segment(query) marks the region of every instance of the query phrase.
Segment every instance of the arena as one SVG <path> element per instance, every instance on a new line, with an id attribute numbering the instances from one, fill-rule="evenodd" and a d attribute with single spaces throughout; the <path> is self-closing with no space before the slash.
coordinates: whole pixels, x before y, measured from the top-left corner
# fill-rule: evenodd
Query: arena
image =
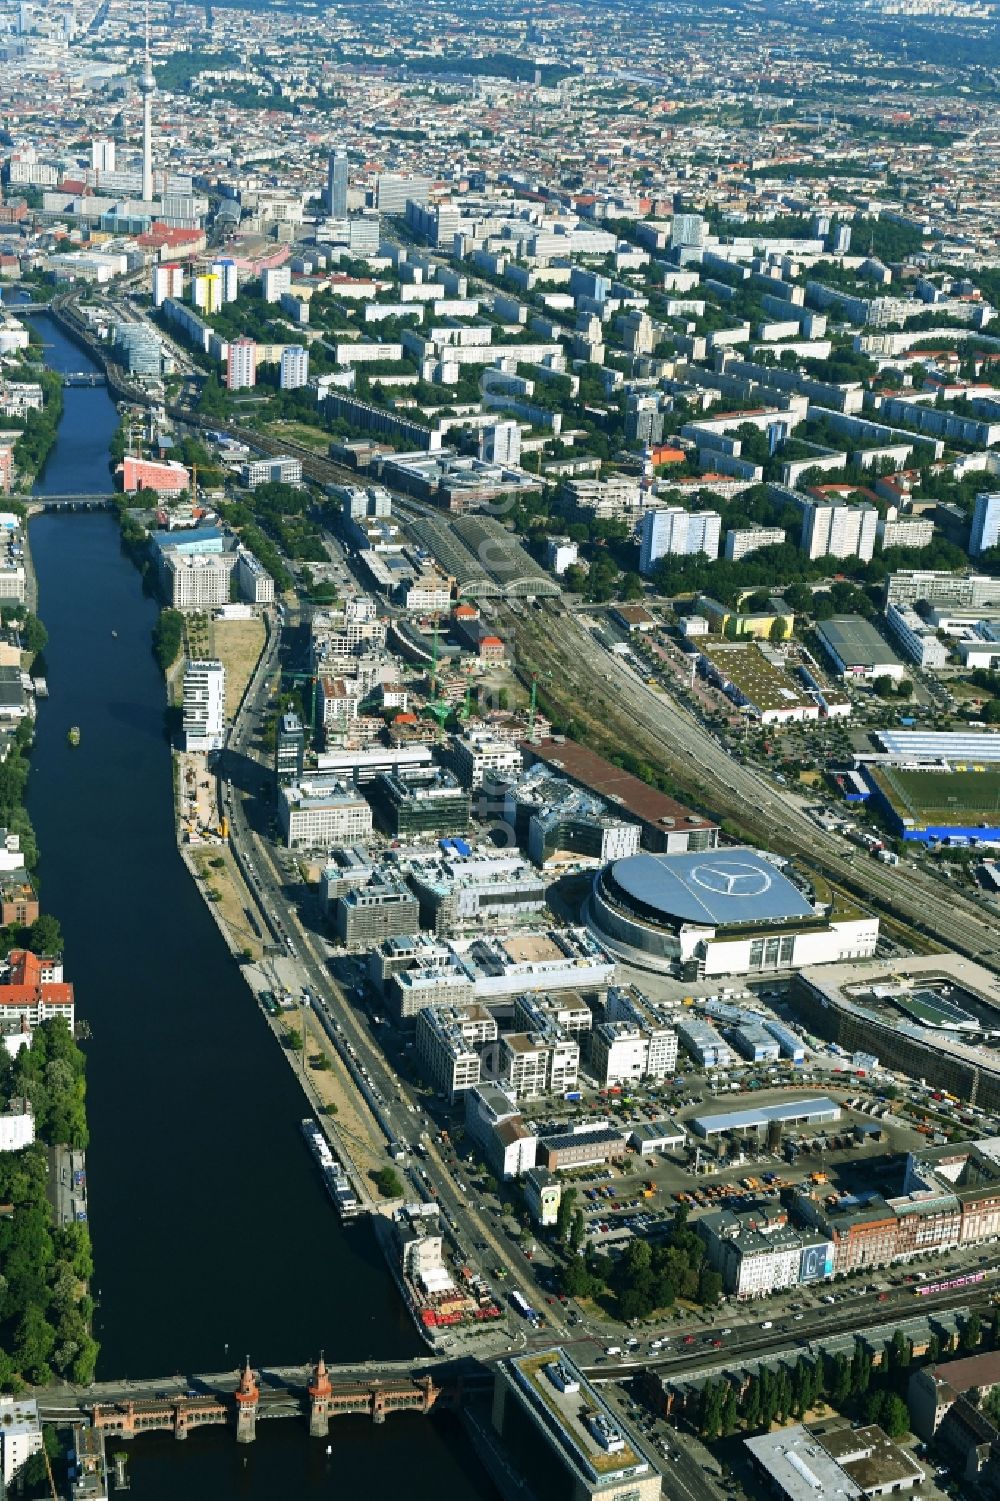
<path id="1" fill-rule="evenodd" d="M 874 955 L 878 932 L 878 919 L 853 911 L 835 912 L 792 881 L 779 864 L 747 846 L 675 855 L 640 853 L 609 863 L 596 877 L 589 904 L 589 920 L 596 934 L 621 958 L 640 967 L 673 971 L 688 979 L 730 974 L 751 975 Z"/>

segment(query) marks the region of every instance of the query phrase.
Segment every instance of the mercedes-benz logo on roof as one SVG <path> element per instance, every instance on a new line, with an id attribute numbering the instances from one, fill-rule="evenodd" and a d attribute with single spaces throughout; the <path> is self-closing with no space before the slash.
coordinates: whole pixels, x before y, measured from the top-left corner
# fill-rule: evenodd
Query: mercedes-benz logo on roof
<path id="1" fill-rule="evenodd" d="M 732 897 L 750 897 L 762 895 L 771 886 L 771 879 L 767 872 L 755 865 L 735 862 L 716 865 L 706 863 L 695 867 L 689 875 L 692 883 L 712 892 Z"/>

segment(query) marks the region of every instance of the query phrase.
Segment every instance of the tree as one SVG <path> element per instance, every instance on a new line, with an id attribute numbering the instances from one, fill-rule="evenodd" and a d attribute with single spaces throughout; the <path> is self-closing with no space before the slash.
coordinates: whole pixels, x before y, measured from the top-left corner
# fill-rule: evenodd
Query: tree
<path id="1" fill-rule="evenodd" d="M 565 1241 L 569 1233 L 573 1217 L 574 1208 L 577 1192 L 575 1188 L 567 1187 L 561 1195 L 557 1212 L 556 1227 L 557 1235 L 560 1240 Z"/>
<path id="2" fill-rule="evenodd" d="M 879 1425 L 891 1439 L 899 1439 L 909 1431 L 909 1416 L 906 1404 L 897 1393 L 886 1390 L 880 1390 L 870 1393 L 864 1405 L 865 1416 L 868 1422 Z"/>
<path id="3" fill-rule="evenodd" d="M 43 651 L 48 641 L 47 631 L 43 623 L 34 615 L 29 612 L 25 615 L 20 631 L 22 642 L 25 650 L 33 654 Z"/>
<path id="4" fill-rule="evenodd" d="M 584 1242 L 586 1234 L 586 1226 L 582 1209 L 576 1209 L 569 1235 L 569 1244 L 571 1252 L 575 1255 L 579 1252 Z"/>
<path id="5" fill-rule="evenodd" d="M 57 919 L 48 914 L 41 914 L 31 926 L 29 930 L 28 945 L 33 952 L 42 956 L 55 956 L 63 951 L 63 939 L 60 925 Z"/>
<path id="6" fill-rule="evenodd" d="M 403 1193 L 403 1184 L 396 1170 L 390 1166 L 386 1166 L 377 1171 L 374 1175 L 374 1181 L 381 1194 L 387 1198 L 400 1198 Z"/>
<path id="7" fill-rule="evenodd" d="M 788 632 L 787 621 L 783 616 L 777 615 L 773 620 L 770 628 L 769 635 L 770 642 L 779 643 L 785 639 Z"/>
<path id="8" fill-rule="evenodd" d="M 982 1323 L 979 1313 L 973 1310 L 962 1324 L 959 1341 L 960 1349 L 964 1351 L 971 1351 L 977 1348 L 981 1340 L 982 1332 Z"/>

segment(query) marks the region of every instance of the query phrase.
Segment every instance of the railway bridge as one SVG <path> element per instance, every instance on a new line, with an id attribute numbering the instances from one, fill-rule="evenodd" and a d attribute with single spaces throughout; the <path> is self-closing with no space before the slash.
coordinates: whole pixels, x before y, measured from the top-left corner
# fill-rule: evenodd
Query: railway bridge
<path id="1" fill-rule="evenodd" d="M 237 1373 L 146 1381 L 139 1383 L 102 1383 L 98 1387 L 50 1389 L 39 1405 L 45 1420 L 60 1423 L 73 1422 L 93 1428 L 103 1436 L 127 1440 L 149 1432 L 167 1431 L 182 1441 L 199 1428 L 216 1425 L 234 1427 L 237 1443 L 254 1441 L 258 1420 L 306 1415 L 311 1435 L 325 1438 L 331 1419 L 342 1415 L 367 1416 L 378 1425 L 397 1412 L 429 1413 L 435 1408 L 454 1408 L 460 1404 L 463 1393 L 492 1384 L 491 1371 L 470 1360 L 454 1362 L 432 1357 L 422 1363 L 392 1362 L 353 1366 L 327 1366 L 322 1354 L 313 1366 L 254 1370 L 248 1358 Z"/>

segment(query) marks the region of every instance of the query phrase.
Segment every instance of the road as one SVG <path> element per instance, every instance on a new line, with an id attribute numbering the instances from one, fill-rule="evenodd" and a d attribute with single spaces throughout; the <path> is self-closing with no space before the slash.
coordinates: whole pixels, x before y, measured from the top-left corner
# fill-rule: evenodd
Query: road
<path id="1" fill-rule="evenodd" d="M 696 790 L 717 817 L 734 816 L 766 847 L 800 855 L 834 883 L 894 917 L 902 917 L 918 930 L 992 968 L 1000 970 L 1000 946 L 994 913 L 962 893 L 945 887 L 930 875 L 905 867 L 883 866 L 862 854 L 850 859 L 843 840 L 822 830 L 804 811 L 796 796 L 750 766 L 739 763 L 679 700 L 666 691 L 651 689 L 627 664 L 600 645 L 575 615 L 549 607 L 528 615 L 505 612 L 506 629 L 516 636 L 518 660 L 528 672 L 536 671 L 543 682 L 553 672 L 595 713 L 602 704 L 606 724 L 621 724 L 625 743 L 637 724 L 653 740 L 661 756 L 670 761 L 680 783 Z"/>

